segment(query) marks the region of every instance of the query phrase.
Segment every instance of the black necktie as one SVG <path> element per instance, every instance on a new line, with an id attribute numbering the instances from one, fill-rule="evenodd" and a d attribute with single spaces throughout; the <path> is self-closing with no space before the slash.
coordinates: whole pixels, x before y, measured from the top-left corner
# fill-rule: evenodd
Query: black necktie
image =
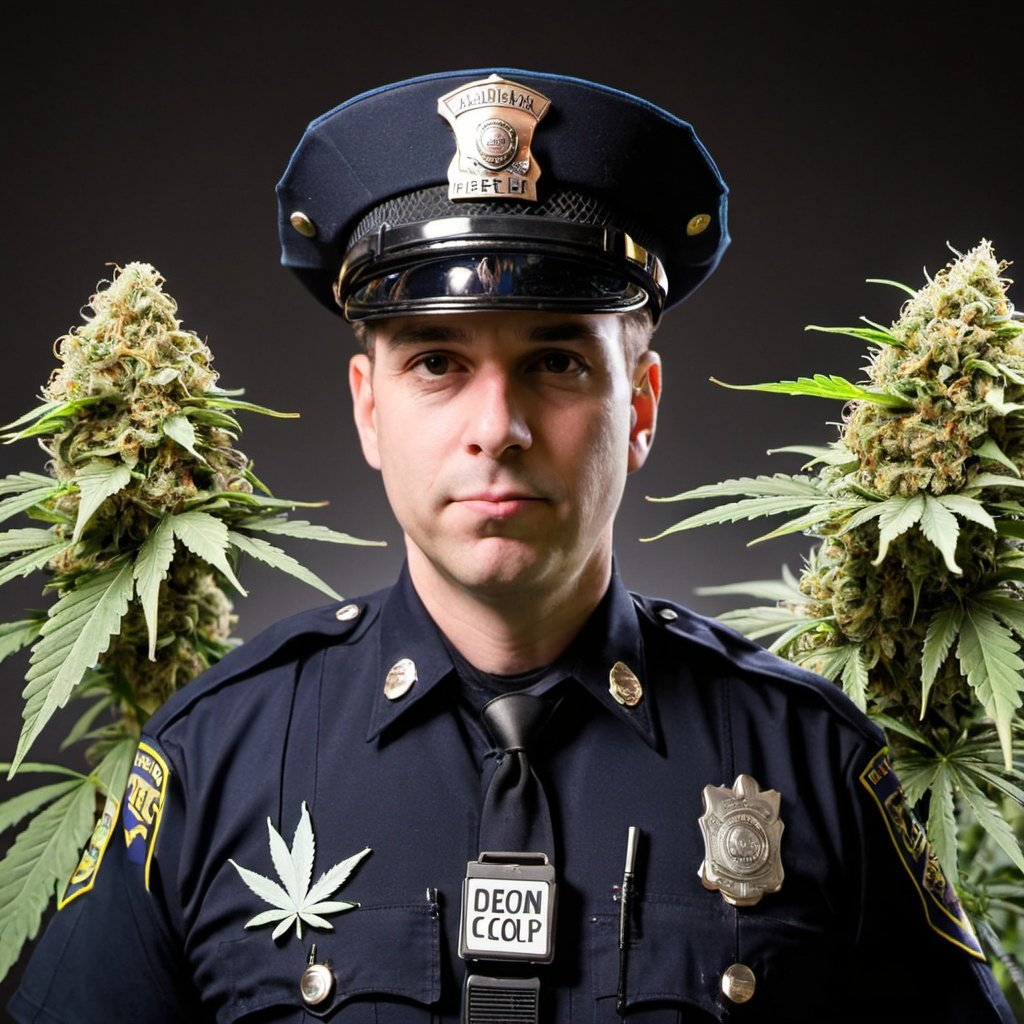
<path id="1" fill-rule="evenodd" d="M 554 863 L 554 846 L 549 807 L 543 788 L 529 762 L 528 751 L 550 718 L 558 702 L 521 692 L 511 692 L 492 699 L 481 709 L 481 715 L 498 753 L 487 788 L 481 817 L 479 841 L 481 852 L 543 852 Z"/>

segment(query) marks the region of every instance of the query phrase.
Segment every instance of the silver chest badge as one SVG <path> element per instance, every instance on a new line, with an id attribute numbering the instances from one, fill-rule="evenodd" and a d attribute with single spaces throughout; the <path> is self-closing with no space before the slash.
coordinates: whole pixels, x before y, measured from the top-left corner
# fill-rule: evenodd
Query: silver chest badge
<path id="1" fill-rule="evenodd" d="M 739 906 L 753 906 L 767 893 L 777 892 L 781 887 L 784 875 L 781 861 L 780 842 L 784 826 L 779 816 L 780 794 L 774 790 L 761 790 L 757 780 L 743 773 L 736 778 L 732 788 L 705 786 L 703 792 L 704 812 L 699 820 L 705 843 L 705 858 L 698 873 L 705 888 L 719 891 L 728 903 Z"/>

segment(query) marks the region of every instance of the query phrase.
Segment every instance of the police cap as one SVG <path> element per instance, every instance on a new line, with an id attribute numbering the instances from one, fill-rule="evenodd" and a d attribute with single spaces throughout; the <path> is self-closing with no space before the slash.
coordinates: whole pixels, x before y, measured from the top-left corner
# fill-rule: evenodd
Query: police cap
<path id="1" fill-rule="evenodd" d="M 351 321 L 417 313 L 519 308 L 587 312 L 623 311 L 648 306 L 656 323 L 662 311 L 686 297 L 715 269 L 727 244 L 727 187 L 691 125 L 640 97 L 578 78 L 507 68 L 444 72 L 410 79 L 357 95 L 309 123 L 277 187 L 282 260 L 323 304 Z"/>

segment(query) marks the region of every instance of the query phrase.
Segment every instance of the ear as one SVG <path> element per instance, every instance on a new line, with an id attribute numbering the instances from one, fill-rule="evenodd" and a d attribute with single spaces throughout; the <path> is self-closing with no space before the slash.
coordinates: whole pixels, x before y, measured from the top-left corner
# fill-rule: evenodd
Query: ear
<path id="1" fill-rule="evenodd" d="M 629 442 L 628 471 L 632 472 L 640 468 L 645 462 L 652 443 L 656 425 L 657 409 L 661 394 L 661 367 L 660 358 L 656 352 L 647 349 L 639 358 L 633 376 L 633 391 L 631 403 L 631 426 Z"/>
<path id="2" fill-rule="evenodd" d="M 359 353 L 352 357 L 349 364 L 349 384 L 352 397 L 354 421 L 358 432 L 364 457 L 372 468 L 380 470 L 381 466 L 376 425 L 375 404 L 372 382 L 373 363 L 367 354 Z"/>

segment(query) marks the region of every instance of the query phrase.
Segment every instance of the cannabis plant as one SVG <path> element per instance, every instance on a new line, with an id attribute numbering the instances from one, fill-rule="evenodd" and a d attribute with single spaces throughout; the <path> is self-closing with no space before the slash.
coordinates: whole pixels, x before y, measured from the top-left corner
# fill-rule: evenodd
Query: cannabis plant
<path id="1" fill-rule="evenodd" d="M 991 948 L 1000 931 L 1006 948 L 1015 945 L 1024 905 L 1024 797 L 1020 708 L 1024 686 L 1024 475 L 1024 326 L 1008 299 L 1007 263 L 998 260 L 986 240 L 967 253 L 958 254 L 918 290 L 890 281 L 877 281 L 908 293 L 897 318 L 889 327 L 861 318 L 865 326 L 807 328 L 851 336 L 868 344 L 866 379 L 859 385 L 832 374 L 730 388 L 834 399 L 844 404 L 839 436 L 825 445 L 793 445 L 773 451 L 805 458 L 798 472 L 726 480 L 655 501 L 713 500 L 716 504 L 669 527 L 658 537 L 706 525 L 783 515 L 786 521 L 756 540 L 800 532 L 816 540 L 798 576 L 785 569 L 782 579 L 701 588 L 703 593 L 746 594 L 769 603 L 724 613 L 722 619 L 782 656 L 835 681 L 887 731 L 892 756 L 909 797 L 922 813 L 931 844 Z M 995 950 L 1014 971 L 1012 948 Z"/>
<path id="2" fill-rule="evenodd" d="M 193 332 L 183 329 L 161 275 L 147 263 L 129 263 L 90 299 L 91 316 L 55 344 L 59 363 L 42 392 L 42 404 L 3 428 L 6 443 L 35 437 L 47 455 L 44 473 L 22 472 L 0 479 L 0 523 L 24 513 L 35 525 L 0 532 L 0 584 L 41 571 L 49 607 L 0 626 L 0 659 L 31 647 L 24 691 L 23 728 L 8 773 L 44 773 L 57 779 L 0 803 L 0 831 L 29 819 L 0 864 L 0 977 L 5 975 L 37 928 L 52 896 L 61 895 L 105 801 L 117 802 L 125 785 L 135 744 L 147 719 L 175 690 L 217 661 L 237 642 L 230 634 L 236 619 L 226 586 L 246 594 L 235 573 L 243 554 L 295 576 L 337 600 L 334 589 L 266 537 L 300 538 L 337 543 L 368 543 L 287 514 L 295 508 L 320 504 L 277 498 L 255 477 L 250 460 L 234 445 L 240 433 L 237 412 L 286 415 L 239 399 L 242 392 L 218 388 L 209 347 Z M 72 699 L 88 706 L 72 723 L 64 744 L 85 743 L 82 770 L 26 761 L 29 750 L 52 716 Z"/>

